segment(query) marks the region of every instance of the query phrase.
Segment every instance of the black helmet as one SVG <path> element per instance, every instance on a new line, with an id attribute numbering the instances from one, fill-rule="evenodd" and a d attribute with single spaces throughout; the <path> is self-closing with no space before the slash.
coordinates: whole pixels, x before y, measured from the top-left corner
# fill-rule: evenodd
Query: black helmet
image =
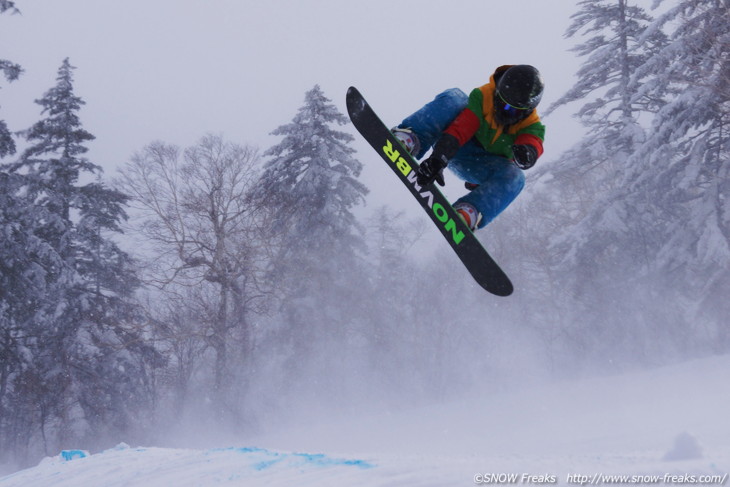
<path id="1" fill-rule="evenodd" d="M 539 104 L 544 90 L 544 84 L 539 72 L 535 67 L 528 65 L 516 65 L 507 69 L 497 81 L 496 94 L 503 103 L 519 110 L 532 110 Z"/>

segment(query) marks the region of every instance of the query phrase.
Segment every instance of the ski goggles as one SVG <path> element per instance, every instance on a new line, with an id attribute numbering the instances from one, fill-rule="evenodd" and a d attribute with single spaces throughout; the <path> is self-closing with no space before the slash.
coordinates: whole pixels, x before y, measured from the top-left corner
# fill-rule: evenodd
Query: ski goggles
<path id="1" fill-rule="evenodd" d="M 521 114 L 523 114 L 527 111 L 532 110 L 531 108 L 524 108 L 515 106 L 510 104 L 503 98 L 499 92 L 496 92 L 501 102 L 499 108 L 505 112 L 505 113 L 511 117 L 515 117 Z"/>

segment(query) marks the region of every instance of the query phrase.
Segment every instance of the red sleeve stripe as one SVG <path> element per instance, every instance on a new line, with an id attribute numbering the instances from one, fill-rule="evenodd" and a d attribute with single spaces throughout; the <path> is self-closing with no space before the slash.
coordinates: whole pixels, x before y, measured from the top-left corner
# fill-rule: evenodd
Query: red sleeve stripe
<path id="1" fill-rule="evenodd" d="M 515 144 L 527 144 L 531 145 L 537 149 L 537 154 L 539 158 L 543 154 L 543 142 L 539 137 L 532 134 L 521 134 L 516 137 Z"/>
<path id="2" fill-rule="evenodd" d="M 444 132 L 456 137 L 459 143 L 459 146 L 462 146 L 475 135 L 480 125 L 480 121 L 478 117 L 474 112 L 467 108 L 463 110 L 449 126 Z"/>

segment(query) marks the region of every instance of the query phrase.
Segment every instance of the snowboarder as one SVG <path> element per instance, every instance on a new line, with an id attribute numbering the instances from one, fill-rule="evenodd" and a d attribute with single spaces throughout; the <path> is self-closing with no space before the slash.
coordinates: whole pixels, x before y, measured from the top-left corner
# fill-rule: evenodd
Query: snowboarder
<path id="1" fill-rule="evenodd" d="M 545 128 L 535 110 L 542 96 L 544 85 L 538 70 L 531 65 L 507 65 L 497 68 L 487 84 L 473 90 L 468 96 L 458 88 L 447 90 L 406 119 L 391 131 L 416 159 L 420 159 L 433 147 L 431 155 L 421 163 L 417 173 L 417 183 L 422 186 L 434 182 L 444 186 L 443 169 L 448 166 L 462 179 L 470 192 L 455 202 L 453 206 L 472 230 L 483 227 L 497 216 L 514 200 L 524 187 L 525 179 L 522 171 L 533 166 L 542 153 Z"/>

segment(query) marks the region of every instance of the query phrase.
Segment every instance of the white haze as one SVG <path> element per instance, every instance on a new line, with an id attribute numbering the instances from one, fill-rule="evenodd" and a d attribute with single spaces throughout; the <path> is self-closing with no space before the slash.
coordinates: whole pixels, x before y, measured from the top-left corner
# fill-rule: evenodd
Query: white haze
<path id="1" fill-rule="evenodd" d="M 236 438 L 232 443 L 199 441 L 196 449 L 165 449 L 123 444 L 84 458 L 65 460 L 60 454 L 45 459 L 36 467 L 0 478 L 0 487 L 96 485 L 133 487 L 215 485 L 280 486 L 421 486 L 506 484 L 527 485 L 556 485 L 613 483 L 651 485 L 699 483 L 703 485 L 726 485 L 730 468 L 730 424 L 726 419 L 726 405 L 730 399 L 725 383 L 728 359 L 723 357 L 695 361 L 651 371 L 588 381 L 573 381 L 500 392 L 485 390 L 438 404 L 381 411 L 364 411 L 356 415 L 333 415 L 306 423 L 295 417 L 282 417 L 279 426 L 262 435 Z"/>

